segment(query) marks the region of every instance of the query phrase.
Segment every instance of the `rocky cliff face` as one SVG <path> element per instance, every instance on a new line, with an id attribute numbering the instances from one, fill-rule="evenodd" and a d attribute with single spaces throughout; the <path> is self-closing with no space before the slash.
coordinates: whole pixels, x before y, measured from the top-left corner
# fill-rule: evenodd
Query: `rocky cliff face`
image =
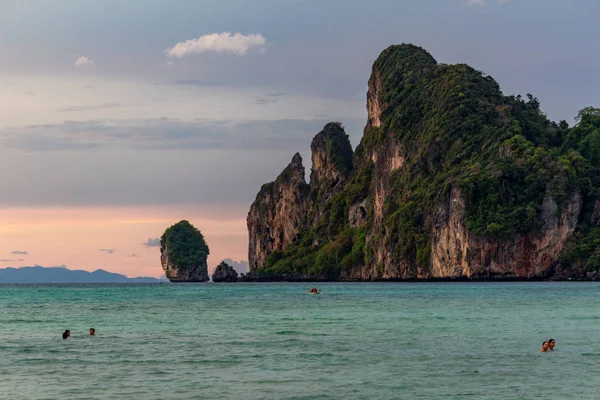
<path id="1" fill-rule="evenodd" d="M 249 267 L 251 272 L 265 263 L 266 257 L 274 251 L 282 250 L 295 239 L 305 221 L 309 203 L 309 187 L 305 180 L 305 172 L 300 154 L 296 152 L 291 162 L 277 178 L 274 182 L 263 185 L 250 209 L 247 218 L 247 223 L 249 234 Z"/>
<path id="2" fill-rule="evenodd" d="M 493 276 L 512 277 L 531 277 L 543 275 L 559 260 L 567 239 L 575 230 L 582 206 L 582 200 L 578 191 L 571 195 L 563 209 L 559 210 L 551 195 L 547 193 L 542 206 L 542 217 L 544 225 L 540 231 L 527 234 L 517 234 L 506 240 L 489 240 L 479 237 L 474 237 L 465 227 L 465 202 L 460 190 L 453 189 L 446 204 L 441 205 L 436 216 L 437 222 L 432 232 L 432 252 L 430 273 L 423 277 L 450 277 L 454 278 L 463 277 L 488 278 Z"/>
<path id="3" fill-rule="evenodd" d="M 367 123 L 363 137 L 354 154 L 340 124 L 330 123 L 313 139 L 310 186 L 304 182 L 304 171 L 298 155 L 274 183 L 263 186 L 248 215 L 252 272 L 274 278 L 359 280 L 537 278 L 547 276 L 561 267 L 566 249 L 576 247 L 576 232 L 586 211 L 587 225 L 594 227 L 600 223 L 600 203 L 587 187 L 579 186 L 567 155 L 558 161 L 555 154 L 561 143 L 556 133 L 559 128 L 541 113 L 537 99 L 503 96 L 495 80 L 464 65 L 440 65 L 424 50 L 409 44 L 387 48 L 374 64 L 367 92 Z"/>
<path id="4" fill-rule="evenodd" d="M 305 180 L 305 171 L 300 154 L 296 153 L 291 162 L 273 182 L 263 185 L 248 213 L 247 222 L 249 237 L 249 263 L 251 273 L 264 264 L 267 256 L 275 251 L 285 250 L 286 246 L 298 238 L 301 229 L 317 223 L 323 213 L 323 209 L 334 196 L 342 190 L 353 169 L 353 152 L 348 137 L 341 124 L 333 122 L 328 124 L 314 138 L 311 144 L 312 156 L 312 165 L 309 185 Z"/>

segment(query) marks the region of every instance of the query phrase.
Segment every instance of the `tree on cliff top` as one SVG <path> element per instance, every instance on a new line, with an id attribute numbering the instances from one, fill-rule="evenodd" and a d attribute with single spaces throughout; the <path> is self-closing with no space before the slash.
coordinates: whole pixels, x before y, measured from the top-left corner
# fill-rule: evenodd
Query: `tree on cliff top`
<path id="1" fill-rule="evenodd" d="M 169 261 L 181 269 L 190 269 L 205 264 L 209 253 L 209 248 L 201 232 L 186 220 L 183 220 L 166 229 L 161 238 L 161 248 L 168 250 Z"/>

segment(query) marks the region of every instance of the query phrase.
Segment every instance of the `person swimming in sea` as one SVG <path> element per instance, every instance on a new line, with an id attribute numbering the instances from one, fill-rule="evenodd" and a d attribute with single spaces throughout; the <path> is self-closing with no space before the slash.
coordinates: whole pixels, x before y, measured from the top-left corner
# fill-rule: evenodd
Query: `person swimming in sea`
<path id="1" fill-rule="evenodd" d="M 89 335 L 94 336 L 95 334 L 95 330 L 94 328 L 90 328 L 89 331 Z"/>
<path id="2" fill-rule="evenodd" d="M 548 349 L 552 351 L 554 350 L 555 344 L 555 339 L 549 339 L 548 343 L 549 347 Z"/>
<path id="3" fill-rule="evenodd" d="M 311 289 L 311 293 L 318 293 L 318 289 L 314 287 Z"/>
<path id="4" fill-rule="evenodd" d="M 547 352 L 549 348 L 549 343 L 548 341 L 544 341 L 542 346 L 540 350 L 540 352 Z"/>
<path id="5" fill-rule="evenodd" d="M 70 335 L 70 330 L 65 330 L 65 332 L 63 334 L 63 340 L 67 339 Z"/>

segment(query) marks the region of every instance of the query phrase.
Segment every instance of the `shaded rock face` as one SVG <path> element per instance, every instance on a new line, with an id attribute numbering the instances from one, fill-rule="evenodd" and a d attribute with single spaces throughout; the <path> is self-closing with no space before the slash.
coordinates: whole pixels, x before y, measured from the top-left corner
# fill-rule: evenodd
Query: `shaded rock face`
<path id="1" fill-rule="evenodd" d="M 283 250 L 285 246 L 294 240 L 305 221 L 310 199 L 309 186 L 305 180 L 305 171 L 300 154 L 296 153 L 291 162 L 277 178 L 274 182 L 263 185 L 251 207 L 247 217 L 247 224 L 249 235 L 249 268 L 251 272 L 262 265 L 269 254 L 276 250 Z"/>
<path id="2" fill-rule="evenodd" d="M 222 261 L 215 269 L 212 275 L 213 282 L 218 283 L 224 282 L 227 283 L 232 283 L 237 282 L 238 278 L 238 274 L 233 267 Z"/>
<path id="3" fill-rule="evenodd" d="M 353 228 L 357 228 L 363 226 L 367 221 L 367 201 L 368 200 L 364 199 L 359 202 L 352 204 L 349 208 L 349 223 Z"/>
<path id="4" fill-rule="evenodd" d="M 346 182 L 353 170 L 353 151 L 348 136 L 340 123 L 333 122 L 326 125 L 313 139 L 311 145 L 311 155 L 312 164 L 310 180 L 311 197 L 314 201 L 313 218 L 313 222 L 316 223 L 323 213 L 323 209 L 326 203 L 330 201 L 333 197 L 343 189 Z"/>
<path id="5" fill-rule="evenodd" d="M 343 185 L 353 169 L 353 151 L 347 135 L 340 123 L 329 123 L 313 139 L 311 144 L 312 158 L 312 164 L 310 180 L 310 185 L 312 189 L 324 188 L 325 194 L 329 194 L 339 188 L 343 187 Z"/>
<path id="6" fill-rule="evenodd" d="M 594 209 L 591 218 L 591 223 L 594 225 L 600 225 L 600 200 L 599 200 L 595 202 L 595 204 Z"/>

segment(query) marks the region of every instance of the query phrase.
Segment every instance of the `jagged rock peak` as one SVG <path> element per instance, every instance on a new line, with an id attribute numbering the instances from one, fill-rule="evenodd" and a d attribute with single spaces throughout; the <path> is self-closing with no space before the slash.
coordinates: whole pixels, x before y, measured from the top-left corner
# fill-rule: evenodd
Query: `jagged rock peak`
<path id="1" fill-rule="evenodd" d="M 345 180 L 354 168 L 353 163 L 353 151 L 348 137 L 341 123 L 337 122 L 329 122 L 313 139 L 311 144 L 312 158 L 312 166 L 310 180 L 311 187 L 317 187 L 324 183 L 332 187 Z"/>
<path id="2" fill-rule="evenodd" d="M 302 158 L 299 152 L 295 153 L 290 164 L 290 166 L 299 167 L 297 166 L 302 167 Z"/>
<path id="3" fill-rule="evenodd" d="M 291 162 L 281 173 L 274 182 L 263 185 L 251 207 L 247 217 L 247 223 L 249 235 L 249 267 L 251 272 L 263 264 L 267 255 L 276 250 L 281 250 L 295 239 L 305 220 L 310 200 L 309 193 L 309 188 L 305 180 L 305 172 L 300 154 L 296 153 L 293 157 Z"/>
<path id="4" fill-rule="evenodd" d="M 292 182 L 305 183 L 305 169 L 303 165 L 303 161 L 301 155 L 297 152 L 293 157 L 290 163 L 280 174 L 277 178 L 275 182 L 278 183 L 290 183 Z"/>

